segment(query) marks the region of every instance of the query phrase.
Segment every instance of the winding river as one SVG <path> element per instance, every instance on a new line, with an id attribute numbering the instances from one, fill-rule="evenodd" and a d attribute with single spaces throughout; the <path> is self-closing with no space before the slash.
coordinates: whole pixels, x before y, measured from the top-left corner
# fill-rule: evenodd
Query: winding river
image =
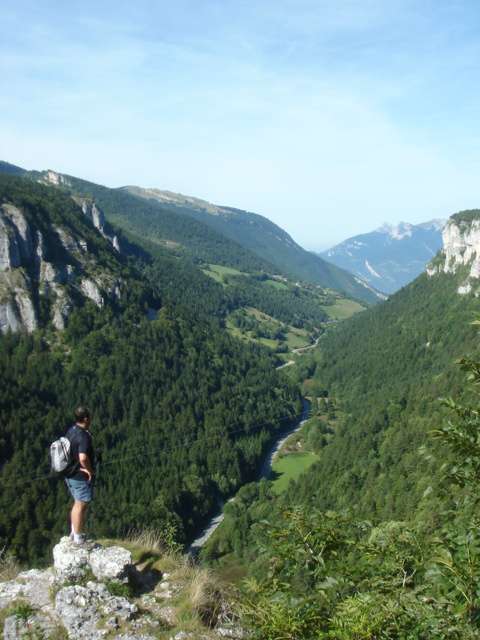
<path id="1" fill-rule="evenodd" d="M 310 402 L 303 398 L 303 407 L 302 414 L 299 420 L 280 434 L 277 440 L 273 442 L 265 456 L 259 472 L 257 480 L 269 477 L 272 469 L 272 465 L 276 456 L 288 438 L 294 433 L 300 430 L 307 420 L 310 409 Z M 221 504 L 219 510 L 201 530 L 188 549 L 188 553 L 195 557 L 224 519 L 224 508 L 225 504 Z M 228 502 L 235 500 L 233 496 Z"/>

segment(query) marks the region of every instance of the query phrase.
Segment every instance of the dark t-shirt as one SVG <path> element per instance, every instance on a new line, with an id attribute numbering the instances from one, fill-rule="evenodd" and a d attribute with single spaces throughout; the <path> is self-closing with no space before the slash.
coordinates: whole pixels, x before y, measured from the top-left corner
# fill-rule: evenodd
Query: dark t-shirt
<path id="1" fill-rule="evenodd" d="M 88 481 L 87 475 L 79 470 L 79 453 L 86 453 L 94 470 L 95 459 L 91 433 L 84 428 L 74 425 L 67 431 L 66 436 L 71 441 L 71 450 L 72 458 L 76 464 L 73 474 L 66 476 L 72 479 L 84 481 Z"/>

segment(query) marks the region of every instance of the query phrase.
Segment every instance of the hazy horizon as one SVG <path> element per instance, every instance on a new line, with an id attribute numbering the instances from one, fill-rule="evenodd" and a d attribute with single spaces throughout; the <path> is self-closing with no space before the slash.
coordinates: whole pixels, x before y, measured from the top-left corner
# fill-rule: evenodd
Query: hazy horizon
<path id="1" fill-rule="evenodd" d="M 2 72 L 0 158 L 35 170 L 50 168 L 114 187 L 130 184 L 170 190 L 262 214 L 288 231 L 296 241 L 312 251 L 329 247 L 349 237 L 374 230 L 386 221 L 419 223 L 480 205 L 477 183 L 479 166 L 477 121 L 480 7 L 473 1 L 458 3 L 428 0 L 421 5 L 411 0 L 376 0 L 244 2 L 180 2 L 96 3 L 86 0 L 80 5 L 22 0 L 0 8 L 3 31 L 0 45 Z"/>

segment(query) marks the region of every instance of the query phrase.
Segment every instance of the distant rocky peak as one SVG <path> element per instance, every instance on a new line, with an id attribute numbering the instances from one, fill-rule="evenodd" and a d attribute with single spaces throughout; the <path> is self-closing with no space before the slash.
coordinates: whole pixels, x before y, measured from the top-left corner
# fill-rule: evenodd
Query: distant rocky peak
<path id="1" fill-rule="evenodd" d="M 43 172 L 42 171 L 42 176 L 41 181 L 42 181 L 55 186 L 60 186 L 64 185 L 66 186 L 70 186 L 70 182 L 67 177 L 55 171 L 49 169 Z"/>
<path id="2" fill-rule="evenodd" d="M 389 223 L 384 223 L 381 227 L 377 229 L 377 232 L 390 236 L 393 240 L 400 240 L 404 238 L 412 236 L 412 232 L 414 225 L 404 222 L 399 222 L 396 226 Z"/>
<path id="3" fill-rule="evenodd" d="M 461 268 L 466 267 L 468 271 L 466 279 L 458 288 L 458 293 L 463 294 L 474 292 L 476 296 L 480 295 L 480 210 L 474 211 L 462 212 L 451 217 L 445 226 L 442 233 L 443 247 L 439 258 L 432 261 L 427 268 L 427 275 L 433 276 L 439 273 L 457 273 Z"/>

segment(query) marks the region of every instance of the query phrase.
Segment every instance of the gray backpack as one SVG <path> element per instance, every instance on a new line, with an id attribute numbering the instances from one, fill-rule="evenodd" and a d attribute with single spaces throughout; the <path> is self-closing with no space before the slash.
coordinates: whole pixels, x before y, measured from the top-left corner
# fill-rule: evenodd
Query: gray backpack
<path id="1" fill-rule="evenodd" d="M 52 472 L 59 474 L 65 474 L 72 467 L 73 461 L 71 451 L 71 443 L 69 439 L 65 437 L 60 437 L 51 444 L 50 449 L 50 459 Z"/>

